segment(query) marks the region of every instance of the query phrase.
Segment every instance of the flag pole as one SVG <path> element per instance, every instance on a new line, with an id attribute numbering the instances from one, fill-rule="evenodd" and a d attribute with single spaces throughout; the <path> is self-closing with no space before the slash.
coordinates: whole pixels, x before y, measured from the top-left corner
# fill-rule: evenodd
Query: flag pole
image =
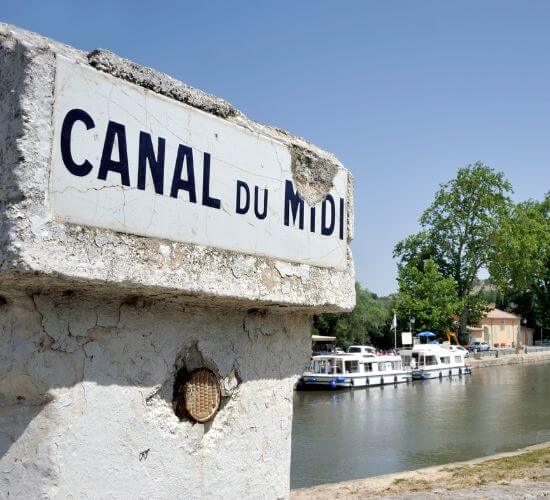
<path id="1" fill-rule="evenodd" d="M 396 351 L 397 349 L 397 337 L 396 333 L 397 329 L 396 312 L 394 309 L 394 315 L 392 323 L 393 323 L 394 331 L 394 347 Z"/>

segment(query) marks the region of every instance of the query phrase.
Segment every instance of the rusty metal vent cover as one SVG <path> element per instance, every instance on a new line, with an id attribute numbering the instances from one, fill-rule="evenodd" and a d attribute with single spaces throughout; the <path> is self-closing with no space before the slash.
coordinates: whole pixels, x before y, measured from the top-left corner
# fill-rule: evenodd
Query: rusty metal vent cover
<path id="1" fill-rule="evenodd" d="M 217 378 L 212 371 L 204 368 L 200 368 L 192 372 L 188 380 L 185 385 L 184 392 L 185 407 L 190 416 L 195 420 L 202 423 L 211 420 L 219 409 L 221 398 L 219 383 Z"/>

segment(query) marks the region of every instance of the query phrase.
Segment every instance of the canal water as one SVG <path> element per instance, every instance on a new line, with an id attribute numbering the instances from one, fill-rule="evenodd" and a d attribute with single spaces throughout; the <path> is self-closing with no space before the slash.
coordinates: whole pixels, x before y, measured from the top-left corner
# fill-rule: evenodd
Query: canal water
<path id="1" fill-rule="evenodd" d="M 481 457 L 550 440 L 550 364 L 518 365 L 474 369 L 472 375 L 440 380 L 429 380 L 380 388 L 360 389 L 337 391 L 296 392 L 294 398 L 291 483 L 292 488 L 349 480 Z"/>

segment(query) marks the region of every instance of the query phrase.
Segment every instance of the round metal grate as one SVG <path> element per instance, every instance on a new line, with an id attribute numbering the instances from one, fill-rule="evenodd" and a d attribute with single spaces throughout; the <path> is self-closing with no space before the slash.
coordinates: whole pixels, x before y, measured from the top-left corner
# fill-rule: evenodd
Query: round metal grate
<path id="1" fill-rule="evenodd" d="M 192 372 L 188 380 L 185 385 L 184 392 L 185 407 L 190 416 L 198 422 L 203 423 L 212 419 L 219 409 L 221 398 L 219 383 L 217 378 L 212 371 L 204 368 L 200 368 Z"/>

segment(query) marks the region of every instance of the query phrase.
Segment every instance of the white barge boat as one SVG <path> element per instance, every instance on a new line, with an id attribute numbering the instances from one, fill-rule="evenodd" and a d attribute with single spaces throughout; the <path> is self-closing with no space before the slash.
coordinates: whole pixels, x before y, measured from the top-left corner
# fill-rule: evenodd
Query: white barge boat
<path id="1" fill-rule="evenodd" d="M 430 344 L 417 344 L 410 350 L 400 350 L 404 366 L 410 367 L 413 379 L 420 379 L 439 378 L 457 376 L 470 373 L 470 369 L 465 363 L 465 352 L 452 345 Z"/>
<path id="2" fill-rule="evenodd" d="M 313 356 L 309 368 L 305 371 L 298 384 L 301 389 L 314 386 L 325 386 L 329 388 L 345 388 L 390 385 L 411 381 L 411 372 L 403 367 L 401 356 L 392 354 L 388 355 L 363 354 L 358 352 Z"/>

